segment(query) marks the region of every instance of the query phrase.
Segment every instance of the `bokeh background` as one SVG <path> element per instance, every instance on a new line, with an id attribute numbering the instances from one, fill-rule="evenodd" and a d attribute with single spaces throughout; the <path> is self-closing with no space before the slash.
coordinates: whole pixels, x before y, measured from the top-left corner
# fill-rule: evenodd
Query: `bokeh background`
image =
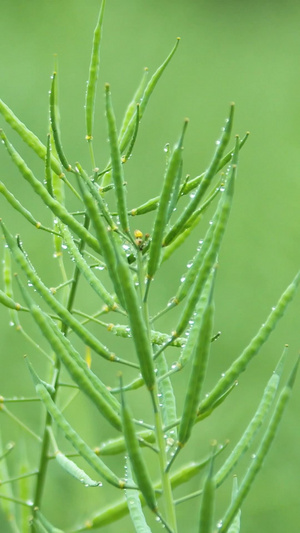
<path id="1" fill-rule="evenodd" d="M 134 156 L 128 165 L 126 176 L 131 208 L 158 193 L 163 175 L 165 142 L 175 142 L 185 116 L 190 118 L 184 153 L 184 172 L 194 176 L 202 172 L 208 164 L 231 101 L 237 103 L 233 133 L 252 132 L 241 154 L 234 206 L 222 249 L 217 280 L 215 330 L 223 333 L 213 348 L 207 383 L 207 390 L 251 339 L 299 268 L 300 262 L 299 158 L 300 4 L 294 0 L 241 2 L 229 1 L 107 0 L 95 127 L 95 144 L 98 166 L 104 165 L 108 156 L 103 106 L 103 85 L 110 81 L 118 124 L 146 65 L 152 72 L 164 59 L 179 35 L 182 39 L 179 49 L 152 98 L 143 120 Z M 48 93 L 54 53 L 58 53 L 61 126 L 65 150 L 70 160 L 88 165 L 88 152 L 84 139 L 84 97 L 93 31 L 99 7 L 99 0 L 29 0 L 1 0 L 0 39 L 1 74 L 0 96 L 30 128 L 45 142 L 48 124 Z M 300 457 L 299 402 L 299 378 L 273 448 L 243 508 L 242 532 L 265 531 L 295 533 L 299 531 Z M 290 346 L 285 378 L 299 353 L 299 293 L 274 333 L 249 368 L 229 400 L 211 420 L 205 422 L 182 459 L 198 459 L 207 453 L 212 438 L 223 443 L 228 437 L 233 445 L 256 408 L 264 387 L 286 343 Z M 52 514 L 55 524 L 65 530 L 89 517 L 99 504 L 99 495 L 80 486 L 53 465 L 46 488 L 44 511 Z M 0 308 L 0 395 L 34 394 L 22 357 L 27 352 L 38 370 L 43 371 L 42 359 L 8 324 L 7 310 Z M 55 284 L 51 239 L 34 231 L 10 210 L 0 197 L 0 215 L 14 232 L 19 232 L 32 260 L 49 284 Z M 154 309 L 171 297 L 199 238 L 204 235 L 208 218 L 183 254 L 175 257 L 171 267 L 163 267 L 151 300 Z M 66 414 L 94 446 L 107 429 L 88 404 L 76 398 Z M 40 219 L 45 211 L 20 178 L 4 150 L 0 153 L 1 177 Z M 4 442 L 17 440 L 17 462 L 36 460 L 38 446 L 28 438 L 25 444 L 20 443 L 21 431 L 2 414 L 1 421 Z M 195 532 L 199 501 L 195 499 L 179 507 L 179 531 Z M 44 417 L 38 408 L 25 404 L 11 409 L 38 430 Z M 4 128 L 33 168 L 42 175 L 42 167 L 9 129 Z M 216 517 L 221 517 L 230 497 L 230 480 L 220 491 Z M 95 311 L 96 302 L 82 290 L 76 305 Z M 102 530 L 108 533 L 133 531 L 130 522 L 125 520 Z M 100 503 L 113 501 L 116 496 L 110 488 L 104 488 Z M 178 375 L 174 380 L 181 401 L 186 379 Z M 23 326 L 38 339 L 37 331 L 28 319 Z M 9 532 L 0 514 L 0 531 Z M 150 216 L 141 229 L 151 231 Z M 172 318 L 167 318 L 162 327 L 172 328 Z M 243 473 L 252 450 L 237 473 Z M 196 480 L 188 489 L 197 490 Z M 111 376 L 111 367 L 103 371 Z M 153 532 L 159 527 L 152 521 Z"/>

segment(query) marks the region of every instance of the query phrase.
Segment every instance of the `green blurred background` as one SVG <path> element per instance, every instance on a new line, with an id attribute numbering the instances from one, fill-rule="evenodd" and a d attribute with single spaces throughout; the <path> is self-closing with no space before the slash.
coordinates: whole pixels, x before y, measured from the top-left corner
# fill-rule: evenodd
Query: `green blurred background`
<path id="1" fill-rule="evenodd" d="M 152 98 L 142 123 L 135 153 L 126 173 L 131 208 L 159 192 L 163 171 L 165 142 L 175 142 L 185 116 L 190 118 L 184 153 L 184 172 L 194 176 L 202 172 L 208 164 L 231 101 L 236 103 L 234 132 L 242 135 L 249 129 L 252 134 L 241 154 L 234 206 L 222 250 L 217 280 L 215 330 L 222 330 L 222 336 L 213 348 L 206 390 L 250 340 L 300 266 L 299 158 L 300 4 L 295 1 L 227 1 L 107 0 L 95 129 L 95 145 L 98 166 L 106 164 L 107 152 L 102 90 L 105 81 L 110 81 L 118 124 L 146 65 L 152 72 L 162 62 L 178 36 L 182 39 L 179 49 Z M 65 150 L 70 160 L 88 164 L 88 153 L 84 138 L 84 95 L 89 63 L 92 35 L 99 7 L 99 0 L 27 0 L 1 0 L 0 33 L 1 65 L 0 96 L 28 126 L 45 142 L 48 117 L 47 104 L 54 53 L 58 53 L 61 126 Z M 299 403 L 299 380 L 273 447 L 242 511 L 242 533 L 271 531 L 275 533 L 299 531 L 300 458 Z M 211 439 L 236 441 L 255 409 L 267 381 L 286 342 L 290 346 L 286 377 L 299 351 L 299 294 L 269 341 L 241 378 L 231 398 L 211 420 L 205 422 L 182 459 L 197 459 L 207 452 Z M 55 506 L 55 523 L 65 529 L 89 516 L 99 501 L 93 491 L 79 487 L 54 465 L 46 489 L 45 513 Z M 8 324 L 8 313 L 0 308 L 0 395 L 8 396 L 33 393 L 22 358 L 25 352 L 31 355 L 32 350 Z M 14 232 L 20 232 L 27 251 L 48 283 L 53 283 L 53 260 L 45 245 L 45 237 L 35 232 L 10 210 L 1 196 L 0 215 Z M 158 295 L 165 302 L 172 296 L 187 261 L 192 257 L 195 243 L 206 231 L 203 223 L 188 248 L 173 261 L 171 268 L 164 267 L 157 282 L 159 287 L 151 301 L 155 309 L 159 306 Z M 89 405 L 76 400 L 67 414 L 94 445 L 105 432 Z M 1 179 L 20 195 L 38 218 L 43 216 L 43 209 L 20 179 L 3 149 L 1 153 Z M 199 501 L 194 499 L 178 508 L 180 531 L 195 532 Z M 13 409 L 38 429 L 42 414 L 36 407 Z M 19 440 L 20 432 L 1 415 L 4 440 Z M 35 170 L 41 173 L 41 167 L 11 131 L 4 128 Z M 220 518 L 231 494 L 229 482 L 221 489 L 216 515 Z M 107 533 L 133 531 L 128 520 L 103 529 Z M 32 462 L 39 448 L 29 440 L 25 454 Z M 113 501 L 115 491 L 104 489 L 100 501 Z M 37 331 L 30 321 L 23 322 L 33 336 Z M 38 355 L 32 354 L 34 365 L 42 370 Z M 150 216 L 141 229 L 151 231 Z M 76 306 L 87 302 L 83 290 Z M 167 318 L 164 327 L 172 328 L 172 318 Z M 179 374 L 174 381 L 178 389 L 182 383 Z M 8 532 L 0 516 L 0 531 Z M 17 452 L 19 461 L 23 451 L 19 445 Z M 195 481 L 189 488 L 196 491 L 198 485 Z M 96 302 L 89 301 L 90 308 L 95 309 Z M 244 473 L 245 461 L 238 472 Z"/>

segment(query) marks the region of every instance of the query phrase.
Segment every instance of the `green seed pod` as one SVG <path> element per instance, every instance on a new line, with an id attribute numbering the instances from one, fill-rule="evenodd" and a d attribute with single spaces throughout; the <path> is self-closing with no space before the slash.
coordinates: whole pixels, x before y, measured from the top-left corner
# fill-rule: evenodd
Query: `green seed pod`
<path id="1" fill-rule="evenodd" d="M 195 341 L 193 353 L 193 358 L 191 372 L 184 404 L 183 412 L 178 433 L 178 446 L 181 447 L 186 443 L 190 436 L 194 425 L 202 387 L 205 375 L 210 350 L 212 329 L 213 325 L 213 314 L 214 308 L 212 300 L 213 282 L 211 282 L 210 291 L 206 306 L 203 311 L 201 323 L 199 327 Z"/>
<path id="2" fill-rule="evenodd" d="M 216 173 L 225 149 L 229 141 L 232 126 L 234 107 L 232 103 L 230 110 L 229 118 L 227 119 L 226 124 L 220 139 L 218 142 L 216 151 L 209 167 L 199 185 L 194 196 L 177 221 L 168 233 L 164 239 L 163 245 L 166 246 L 171 243 L 177 235 L 181 232 L 182 228 L 186 222 L 194 212 L 211 182 Z"/>
<path id="3" fill-rule="evenodd" d="M 126 309 L 128 314 L 130 328 L 135 346 L 140 366 L 141 373 L 146 385 L 151 392 L 155 382 L 154 365 L 151 344 L 148 335 L 148 333 L 144 319 L 140 310 L 140 305 L 126 258 L 124 256 L 122 248 L 119 242 L 115 242 L 115 246 L 117 262 L 116 265 L 118 278 L 122 280 L 122 291 Z M 118 236 L 114 235 L 116 241 Z"/>
<path id="4" fill-rule="evenodd" d="M 75 331 L 78 336 L 99 355 L 110 361 L 119 362 L 123 360 L 117 357 L 111 352 L 72 315 L 53 295 L 50 290 L 46 287 L 31 266 L 26 256 L 21 251 L 7 230 L 2 221 L 0 221 L 5 238 L 10 248 L 15 259 L 21 267 L 33 285 L 52 309 L 63 321 L 65 323 Z"/>
<path id="5" fill-rule="evenodd" d="M 64 240 L 68 248 L 68 250 L 75 262 L 77 267 L 85 277 L 89 285 L 107 305 L 109 309 L 116 310 L 119 308 L 114 298 L 106 289 L 98 278 L 94 273 L 80 252 L 74 241 L 70 231 L 68 230 L 67 226 L 60 225 L 60 229 Z"/>
<path id="6" fill-rule="evenodd" d="M 20 213 L 26 220 L 36 228 L 43 230 L 50 233 L 57 233 L 51 229 L 44 226 L 34 218 L 32 214 L 23 206 L 5 186 L 0 180 L 0 192 L 6 199 L 14 209 Z"/>
<path id="7" fill-rule="evenodd" d="M 80 468 L 71 460 L 62 453 L 63 452 L 58 451 L 55 455 L 56 460 L 61 467 L 73 477 L 79 481 L 87 487 L 98 487 L 102 485 L 102 483 L 93 480 L 87 475 L 85 471 Z"/>
<path id="8" fill-rule="evenodd" d="M 89 70 L 89 76 L 87 84 L 86 97 L 85 103 L 86 121 L 86 140 L 91 141 L 93 138 L 93 127 L 95 103 L 95 97 L 98 78 L 100 62 L 100 48 L 102 33 L 102 27 L 106 0 L 102 0 L 100 11 L 97 23 L 94 32 L 91 60 Z"/>
<path id="9" fill-rule="evenodd" d="M 52 175 L 51 168 L 51 137 L 50 133 L 48 133 L 47 138 L 47 145 L 45 159 L 45 183 L 48 193 L 53 197 Z"/>
<path id="10" fill-rule="evenodd" d="M 73 168 L 71 166 L 68 162 L 64 153 L 60 137 L 60 134 L 58 126 L 57 105 L 57 85 L 56 78 L 57 74 L 55 71 L 52 76 L 52 80 L 50 94 L 50 119 L 53 136 L 54 141 L 56 150 L 61 163 L 66 170 L 69 171 Z"/>
<path id="11" fill-rule="evenodd" d="M 213 466 L 214 454 L 213 452 L 211 459 L 209 467 L 209 471 L 204 484 L 202 498 L 200 513 L 199 528 L 199 533 L 213 533 L 213 525 L 215 502 L 215 498 L 216 488 L 214 479 L 213 474 Z"/>
<path id="12" fill-rule="evenodd" d="M 172 58 L 174 54 L 177 49 L 180 39 L 178 38 L 175 45 L 166 59 L 153 75 L 149 81 L 145 89 L 142 97 L 140 103 L 140 118 L 141 120 L 144 113 L 149 100 L 159 80 L 168 64 Z M 123 135 L 119 140 L 120 150 L 121 154 L 123 152 L 130 141 L 132 137 L 133 132 L 135 128 L 135 116 L 133 115 L 127 126 L 124 131 Z"/>
<path id="13" fill-rule="evenodd" d="M 22 175 L 32 188 L 40 197 L 45 205 L 49 207 L 55 216 L 56 216 L 64 223 L 96 252 L 102 253 L 97 240 L 67 211 L 67 209 L 51 196 L 41 182 L 37 179 L 21 157 L 7 139 L 3 131 L 0 129 L 0 136 L 4 143 L 10 156 Z"/>
<path id="14" fill-rule="evenodd" d="M 247 427 L 239 441 L 234 448 L 225 462 L 215 475 L 215 481 L 217 486 L 221 485 L 233 469 L 240 459 L 250 446 L 257 432 L 263 423 L 270 410 L 276 395 L 279 384 L 280 378 L 283 368 L 283 360 L 285 357 L 285 350 L 281 358 L 264 391 L 263 396 L 255 413 L 254 416 Z"/>
<path id="15" fill-rule="evenodd" d="M 200 295 L 215 263 L 225 231 L 232 203 L 238 153 L 238 142 L 237 140 L 235 154 L 234 154 L 232 166 L 230 174 L 224 194 L 222 198 L 222 208 L 216 224 L 211 243 L 202 261 L 201 266 L 196 275 L 194 283 L 188 295 L 186 303 L 178 322 L 173 337 L 181 335 L 187 326 L 194 310 Z M 194 276 L 195 272 L 193 268 L 192 278 Z M 184 297 L 182 293 L 180 297 Z"/>
<path id="16" fill-rule="evenodd" d="M 41 309 L 33 302 L 28 293 L 18 280 L 21 292 L 30 310 L 32 316 L 59 359 L 61 360 L 74 381 L 78 386 L 93 402 L 102 414 L 116 429 L 120 430 L 120 419 L 118 413 L 118 402 L 107 390 L 105 386 L 93 373 L 87 366 L 73 347 L 71 347 L 68 339 L 62 340 L 63 335 L 49 317 L 45 315 Z"/>
<path id="17" fill-rule="evenodd" d="M 280 423 L 286 406 L 292 394 L 292 389 L 296 376 L 299 360 L 298 359 L 296 364 L 285 387 L 282 389 L 272 417 L 256 454 L 254 456 L 247 472 L 233 501 L 232 501 L 223 518 L 220 523 L 219 533 L 225 533 L 237 514 L 250 489 L 251 488 L 255 478 L 259 471 L 275 437 L 278 427 Z"/>
<path id="18" fill-rule="evenodd" d="M 65 418 L 57 406 L 52 400 L 50 395 L 46 389 L 42 384 L 38 384 L 36 387 L 37 394 L 43 402 L 47 410 L 60 429 L 62 430 L 66 438 L 70 441 L 72 445 L 94 470 L 109 483 L 119 488 L 124 488 L 125 483 L 116 476 L 100 459 L 70 425 Z"/>
<path id="19" fill-rule="evenodd" d="M 118 214 L 122 228 L 125 233 L 129 233 L 129 225 L 124 187 L 124 181 L 123 168 L 121 160 L 121 153 L 119 148 L 115 117 L 112 105 L 110 89 L 109 83 L 105 85 L 106 107 L 106 113 L 108 128 L 108 132 L 112 169 L 112 174 L 117 203 Z"/>
<path id="20" fill-rule="evenodd" d="M 109 275 L 113 284 L 116 294 L 122 306 L 126 308 L 123 295 L 122 286 L 116 268 L 116 260 L 114 248 L 110 238 L 109 231 L 105 225 L 95 203 L 95 201 L 84 183 L 78 181 L 86 208 L 95 230 L 98 241 L 101 247 L 103 257 L 105 261 Z"/>
<path id="21" fill-rule="evenodd" d="M 142 508 L 141 500 L 140 499 L 138 490 L 126 490 L 125 493 L 127 503 L 131 519 L 135 529 L 135 533 L 152 533 L 146 521 Z M 127 479 L 129 483 L 133 483 L 130 460 L 127 457 L 126 461 Z"/>
<path id="22" fill-rule="evenodd" d="M 132 414 L 128 406 L 125 402 L 124 394 L 121 393 L 122 400 L 121 403 L 122 408 L 121 411 L 121 417 L 124 436 L 128 453 L 134 474 L 137 481 L 138 487 L 142 493 L 148 506 L 153 512 L 157 512 L 157 506 L 154 489 L 144 459 L 142 455 L 134 425 Z"/>
<path id="23" fill-rule="evenodd" d="M 210 407 L 232 384 L 245 369 L 249 363 L 258 352 L 262 346 L 266 341 L 273 330 L 284 313 L 288 305 L 294 297 L 300 281 L 300 270 L 294 279 L 281 296 L 276 306 L 272 308 L 272 310 L 266 321 L 261 327 L 258 332 L 250 342 L 239 357 L 235 360 L 229 368 L 223 375 L 211 392 L 202 400 L 198 408 L 198 415 L 199 415 Z"/>
<path id="24" fill-rule="evenodd" d="M 27 145 L 34 150 L 34 151 L 40 158 L 44 160 L 46 155 L 47 149 L 34 133 L 28 129 L 14 114 L 6 104 L 0 99 L 0 112 L 6 121 L 18 134 Z M 60 165 L 57 159 L 52 155 L 51 158 L 51 165 L 52 169 L 57 175 L 61 175 L 61 170 Z"/>
<path id="25" fill-rule="evenodd" d="M 149 71 L 148 72 L 148 68 L 144 68 L 143 76 L 139 85 L 133 97 L 126 110 L 122 123 L 118 139 L 119 144 L 127 128 L 130 121 L 134 115 L 137 110 L 137 105 L 140 101 L 145 87 Z"/>
<path id="26" fill-rule="evenodd" d="M 101 456 L 105 455 L 115 455 L 123 453 L 126 451 L 126 445 L 124 436 L 113 439 L 107 441 L 102 443 L 94 450 L 97 454 Z M 156 439 L 155 438 L 155 433 L 150 430 L 145 430 L 137 433 L 138 440 L 140 446 L 143 447 L 147 445 L 146 443 L 154 443 Z"/>
<path id="27" fill-rule="evenodd" d="M 147 288 L 149 287 L 149 282 L 152 280 L 160 262 L 162 241 L 168 219 L 168 210 L 172 197 L 172 193 L 174 189 L 174 184 L 180 168 L 182 157 L 182 148 L 184 136 L 188 122 L 187 119 L 184 123 L 183 131 L 180 138 L 174 149 L 165 175 L 157 213 L 154 223 L 152 234 L 152 240 L 150 250 L 147 272 Z M 146 290 L 145 299 L 147 294 L 147 289 Z"/>

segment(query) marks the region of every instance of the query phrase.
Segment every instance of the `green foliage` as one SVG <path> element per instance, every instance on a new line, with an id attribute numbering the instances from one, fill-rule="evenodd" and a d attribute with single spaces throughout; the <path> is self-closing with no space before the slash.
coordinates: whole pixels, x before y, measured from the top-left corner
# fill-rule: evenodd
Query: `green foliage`
<path id="1" fill-rule="evenodd" d="M 105 527 L 130 514 L 133 531 L 144 532 L 165 528 L 170 533 L 178 532 L 177 505 L 195 497 L 199 511 L 195 516 L 195 530 L 204 533 L 218 530 L 223 533 L 239 531 L 242 520 L 241 507 L 270 448 L 292 391 L 297 369 L 297 364 L 273 407 L 280 383 L 285 353 L 266 387 L 256 412 L 230 454 L 223 460 L 225 445 L 214 443 L 210 456 L 193 463 L 185 463 L 174 472 L 174 465 L 181 449 L 188 446 L 192 432 L 208 449 L 209 445 L 198 426 L 223 404 L 234 389 L 236 381 L 265 343 L 294 296 L 300 281 L 300 272 L 284 292 L 258 332 L 215 384 L 209 394 L 203 394 L 212 344 L 219 336 L 213 334 L 215 280 L 218 268 L 218 257 L 232 204 L 239 156 L 248 135 L 241 140 L 236 136 L 234 145 L 225 156 L 233 125 L 233 103 L 208 169 L 193 179 L 183 178 L 183 148 L 187 119 L 173 149 L 168 153 L 160 193 L 134 209 L 128 210 L 126 174 L 139 132 L 139 126 L 155 87 L 178 47 L 179 39 L 167 58 L 147 82 L 147 69 L 118 129 L 109 84 L 104 89 L 110 161 L 100 170 L 97 166 L 97 152 L 94 148 L 93 131 L 96 90 L 100 65 L 100 48 L 105 4 L 103 0 L 95 32 L 86 96 L 86 139 L 91 165 L 87 170 L 77 161 L 70 165 L 62 146 L 57 93 L 57 71 L 52 76 L 49 107 L 49 127 L 45 145 L 0 100 L 0 115 L 44 163 L 44 180 L 38 179 L 1 129 L 1 140 L 16 169 L 32 189 L 33 199 L 38 198 L 51 213 L 52 227 L 38 221 L 22 202 L 0 181 L 0 192 L 8 205 L 34 227 L 52 235 L 60 285 L 51 289 L 32 263 L 20 239 L 11 234 L 4 219 L 0 221 L 5 243 L 3 270 L 3 286 L 0 290 L 0 303 L 8 308 L 10 321 L 39 352 L 45 363 L 38 372 L 27 356 L 26 379 L 33 382 L 34 397 L 0 398 L 1 411 L 39 444 L 39 456 L 31 466 L 16 459 L 13 445 L 8 442 L 0 448 L 0 469 L 1 473 L 0 506 L 11 531 L 53 532 L 62 530 L 54 526 L 55 514 L 45 503 L 45 486 L 53 463 L 83 489 L 98 491 L 112 486 L 116 494 L 125 491 L 125 497 L 108 505 L 97 506 L 85 522 L 73 511 L 72 533 Z M 151 304 L 151 292 L 159 288 L 160 267 L 172 258 L 201 221 L 208 207 L 215 210 L 205 236 L 182 278 L 175 295 L 169 302 L 161 301 L 161 309 L 155 314 Z M 232 495 L 220 521 L 216 515 L 218 489 L 240 461 L 263 424 L 269 420 L 255 455 L 239 485 L 235 477 Z M 91 407 L 97 428 L 105 423 L 111 437 L 107 440 L 103 431 L 102 442 L 93 449 L 81 426 L 82 419 L 69 422 L 62 400 L 69 405 L 77 395 Z M 43 426 L 37 434 L 8 408 L 9 403 L 34 402 L 42 412 Z M 75 308 L 75 299 L 85 279 L 102 309 L 93 314 Z M 92 323 L 120 337 L 123 356 L 116 355 L 112 336 L 110 348 L 89 328 Z M 152 230 L 149 235 L 131 227 L 134 217 L 154 212 Z M 34 333 L 24 331 L 20 317 L 30 316 L 48 345 L 45 350 L 34 340 Z M 175 489 L 195 477 L 200 489 L 176 499 Z M 135 391 L 138 405 L 141 392 L 145 406 L 144 422 L 137 420 L 133 400 L 127 391 Z M 174 325 L 172 333 L 154 329 L 154 322 L 168 313 Z M 130 381 L 114 389 L 108 386 L 107 371 L 114 380 L 121 367 Z M 183 382 L 189 376 L 182 407 L 174 378 L 181 369 Z M 121 456 L 126 475 L 118 473 L 118 463 L 105 464 L 110 455 Z M 179 353 L 176 363 L 170 363 L 168 357 L 170 347 Z M 72 492 L 67 495 L 66 505 L 73 506 Z M 102 315 L 109 313 L 111 322 L 102 321 Z M 66 440 L 70 442 L 74 452 L 68 453 Z M 159 473 L 157 481 L 153 481 L 153 470 Z M 22 303 L 14 296 L 16 287 Z M 99 357 L 95 365 L 91 353 Z M 18 274 L 12 276 L 12 263 Z M 79 205 L 75 213 L 70 206 Z"/>

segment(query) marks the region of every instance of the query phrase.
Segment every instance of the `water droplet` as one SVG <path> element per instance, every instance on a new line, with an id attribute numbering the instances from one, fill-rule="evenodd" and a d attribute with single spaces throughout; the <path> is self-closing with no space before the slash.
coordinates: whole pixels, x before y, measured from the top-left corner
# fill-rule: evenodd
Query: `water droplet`
<path id="1" fill-rule="evenodd" d="M 213 223 L 213 221 L 211 219 L 209 222 L 209 225 L 212 225 Z"/>
<path id="2" fill-rule="evenodd" d="M 184 282 L 186 278 L 184 277 L 186 276 L 182 276 L 180 279 L 181 282 Z M 170 303 L 170 305 L 171 305 L 171 304 Z"/>
<path id="3" fill-rule="evenodd" d="M 130 246 L 126 244 L 122 244 L 124 245 L 122 246 L 125 251 L 126 251 L 130 250 Z"/>
<path id="4" fill-rule="evenodd" d="M 274 305 L 272 308 L 272 311 L 275 311 L 276 307 Z"/>
<path id="5" fill-rule="evenodd" d="M 254 452 L 251 456 L 251 459 L 256 459 L 256 455 Z"/>
<path id="6" fill-rule="evenodd" d="M 222 519 L 221 521 L 220 519 L 217 524 L 217 528 L 220 529 L 222 527 L 223 523 Z"/>
<path id="7" fill-rule="evenodd" d="M 29 280 L 27 284 L 28 286 L 29 287 L 33 287 L 33 285 Z"/>
<path id="8" fill-rule="evenodd" d="M 217 140 L 216 143 L 217 146 L 220 145 L 220 140 Z"/>
<path id="9" fill-rule="evenodd" d="M 221 191 L 219 192 L 224 192 L 225 191 L 225 187 L 223 186 L 221 186 L 219 190 Z"/>
<path id="10" fill-rule="evenodd" d="M 169 143 L 166 143 L 164 147 L 164 152 L 167 153 L 169 152 L 169 145 L 170 147 Z"/>
<path id="11" fill-rule="evenodd" d="M 225 373 L 221 373 L 221 377 L 225 377 Z"/>
<path id="12" fill-rule="evenodd" d="M 190 196 L 191 199 L 195 198 L 195 193 L 191 193 Z"/>
<path id="13" fill-rule="evenodd" d="M 193 263 L 193 261 L 190 261 L 187 265 L 187 267 L 188 269 L 192 267 Z"/>
<path id="14" fill-rule="evenodd" d="M 67 249 L 67 245 L 63 244 L 61 245 L 62 249 L 66 250 Z"/>
<path id="15" fill-rule="evenodd" d="M 95 270 L 103 271 L 105 268 L 103 265 L 99 265 L 95 267 Z"/>
<path id="16" fill-rule="evenodd" d="M 10 320 L 9 325 L 11 327 L 15 326 L 15 324 L 12 320 L 11 322 Z"/>

